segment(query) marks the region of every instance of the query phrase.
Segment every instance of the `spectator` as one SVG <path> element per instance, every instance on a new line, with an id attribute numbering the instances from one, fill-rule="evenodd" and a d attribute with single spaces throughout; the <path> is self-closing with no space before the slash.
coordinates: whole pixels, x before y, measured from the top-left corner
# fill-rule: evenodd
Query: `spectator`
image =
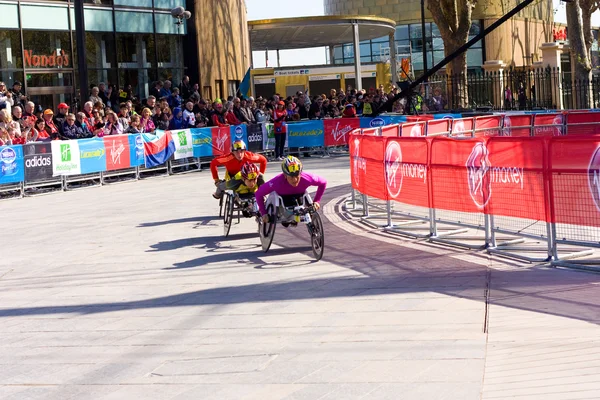
<path id="1" fill-rule="evenodd" d="M 229 125 L 240 125 L 242 122 L 236 117 L 233 109 L 234 107 L 233 102 L 229 101 L 226 104 L 226 108 L 225 119 Z"/>
<path id="2" fill-rule="evenodd" d="M 308 119 L 309 117 L 309 108 L 307 104 L 306 103 L 306 97 L 301 93 L 303 92 L 298 92 L 298 104 L 297 102 L 298 113 L 300 117 L 300 119 Z"/>
<path id="3" fill-rule="evenodd" d="M 127 103 L 124 102 L 119 105 L 119 110 L 118 117 L 120 122 L 125 130 L 127 130 L 127 128 L 130 122 L 130 117 L 128 109 Z"/>
<path id="4" fill-rule="evenodd" d="M 207 106 L 206 101 L 202 99 L 199 99 L 197 107 L 199 108 L 196 110 L 194 110 L 196 114 L 196 119 L 198 123 L 197 126 L 201 124 L 203 126 L 207 126 L 209 125 L 210 115 L 210 111 Z"/>
<path id="5" fill-rule="evenodd" d="M 12 142 L 10 138 L 6 129 L 4 128 L 0 128 L 0 146 L 12 145 Z"/>
<path id="6" fill-rule="evenodd" d="M 152 95 L 150 95 L 146 100 L 146 107 L 150 108 L 148 109 L 152 109 L 155 107 L 156 103 L 156 97 Z"/>
<path id="7" fill-rule="evenodd" d="M 255 121 L 258 123 L 263 123 L 268 122 L 269 116 L 266 110 L 265 103 L 261 101 L 258 107 L 255 111 Z"/>
<path id="8" fill-rule="evenodd" d="M 58 128 L 55 124 L 53 120 L 54 112 L 50 109 L 46 109 L 43 113 L 43 117 L 45 124 L 45 129 L 48 134 L 52 140 L 60 140 L 60 134 Z"/>
<path id="9" fill-rule="evenodd" d="M 144 108 L 142 111 L 142 117 L 140 120 L 140 124 L 141 132 L 144 133 L 151 133 L 155 131 L 155 125 L 152 119 L 152 111 L 148 108 Z"/>
<path id="10" fill-rule="evenodd" d="M 192 87 L 192 92 L 191 96 L 195 96 L 193 97 L 200 99 L 201 97 L 199 93 L 199 86 L 198 84 L 194 84 Z"/>
<path id="11" fill-rule="evenodd" d="M 131 117 L 130 125 L 129 126 L 125 133 L 133 134 L 137 134 L 142 133 L 140 125 L 140 116 L 136 114 Z"/>
<path id="12" fill-rule="evenodd" d="M 58 106 L 58 111 L 56 115 L 54 117 L 54 123 L 58 128 L 60 133 L 63 134 L 62 129 L 64 125 L 65 121 L 67 115 L 69 110 L 69 106 L 65 103 L 60 103 Z"/>
<path id="13" fill-rule="evenodd" d="M 196 126 L 196 117 L 193 111 L 193 103 L 190 101 L 188 101 L 185 106 L 185 110 L 183 110 L 182 114 L 184 122 L 185 127 L 183 128 L 195 128 Z"/>
<path id="14" fill-rule="evenodd" d="M 64 140 L 71 140 L 78 139 L 83 137 L 83 133 L 82 128 L 77 126 L 75 123 L 76 119 L 74 114 L 68 113 L 65 117 L 62 127 L 61 126 L 62 138 Z"/>
<path id="15" fill-rule="evenodd" d="M 120 112 L 119 111 L 119 91 L 116 85 L 110 85 L 109 88 L 107 95 L 108 99 L 108 103 L 106 103 L 109 108 L 116 113 Z"/>
<path id="16" fill-rule="evenodd" d="M 180 95 L 179 94 L 179 90 L 178 88 L 174 88 L 172 93 L 171 94 L 168 98 L 168 105 L 170 108 L 181 107 L 182 103 L 182 99 Z"/>
<path id="17" fill-rule="evenodd" d="M 275 157 L 279 160 L 283 160 L 284 145 L 285 147 L 286 131 L 287 127 L 285 121 L 287 114 L 286 110 L 284 108 L 286 104 L 282 101 L 278 101 L 277 109 L 273 111 L 274 131 L 276 144 L 275 145 Z"/>
<path id="18" fill-rule="evenodd" d="M 161 109 L 161 114 L 159 118 L 158 123 L 155 124 L 156 129 L 163 130 L 168 130 L 170 122 L 172 118 L 171 112 L 170 108 L 166 108 L 162 110 Z"/>
<path id="19" fill-rule="evenodd" d="M 7 131 L 12 141 L 13 146 L 14 145 L 23 145 L 27 142 L 26 138 L 26 134 L 22 134 L 19 130 L 18 133 L 15 129 L 11 128 L 7 130 Z"/>
<path id="20" fill-rule="evenodd" d="M 4 82 L 0 82 L 0 109 L 4 109 L 8 110 L 9 114 L 11 113 L 11 108 L 14 104 L 13 94 L 9 91 L 8 92 Z"/>
<path id="21" fill-rule="evenodd" d="M 104 104 L 100 96 L 99 97 L 100 89 L 97 87 L 93 87 L 91 90 L 91 94 L 88 100 L 95 106 L 98 103 L 102 104 L 102 108 L 104 105 Z"/>
<path id="22" fill-rule="evenodd" d="M 86 123 L 90 129 L 91 131 L 93 124 L 94 126 L 93 109 L 93 104 L 91 101 L 87 101 L 89 102 L 84 103 L 83 110 L 84 115 L 85 113 L 86 119 Z"/>
<path id="23" fill-rule="evenodd" d="M 346 105 L 342 114 L 342 118 L 356 118 L 357 116 L 355 106 L 352 104 L 350 103 Z"/>
<path id="24" fill-rule="evenodd" d="M 12 94 L 14 104 L 24 105 L 25 101 L 26 103 L 26 98 L 25 94 L 22 89 L 22 85 L 20 81 L 16 81 L 13 83 L 13 87 L 10 91 Z"/>
<path id="25" fill-rule="evenodd" d="M 123 89 L 118 92 L 119 101 L 121 102 L 125 102 L 134 98 L 132 86 L 128 83 Z"/>
<path id="26" fill-rule="evenodd" d="M 159 99 L 161 96 L 161 90 L 163 86 L 163 82 L 161 81 L 156 81 L 154 86 L 151 90 L 150 88 L 150 95 L 155 99 Z M 148 107 L 154 107 L 152 106 L 154 105 L 150 106 L 148 103 Z"/>
<path id="27" fill-rule="evenodd" d="M 86 115 L 82 112 L 78 112 L 76 116 L 76 118 L 75 125 L 80 129 L 82 138 L 90 138 L 94 136 L 94 135 L 87 124 L 86 123 Z"/>
<path id="28" fill-rule="evenodd" d="M 214 104 L 213 102 L 213 110 L 211 113 L 211 119 L 210 117 L 211 126 L 220 127 L 228 126 L 228 124 L 225 118 L 225 115 L 223 111 L 223 104 L 219 102 L 215 102 Z"/>
<path id="29" fill-rule="evenodd" d="M 191 97 L 193 93 L 192 90 L 192 86 L 190 85 L 189 78 L 188 76 L 184 76 L 180 84 L 179 88 L 181 97 L 185 100 L 187 100 Z"/>
<path id="30" fill-rule="evenodd" d="M 117 135 L 123 134 L 124 130 L 117 116 L 114 112 L 110 111 L 107 114 L 107 119 L 106 123 L 104 127 L 104 136 Z"/>
<path id="31" fill-rule="evenodd" d="M 165 80 L 163 84 L 163 86 L 160 91 L 160 95 L 159 98 L 165 98 L 169 99 L 171 97 L 172 93 L 171 87 L 171 83 L 169 80 Z M 180 90 L 178 89 L 177 89 L 178 91 Z"/>
<path id="32" fill-rule="evenodd" d="M 182 111 L 180 107 L 176 107 L 173 111 L 173 117 L 170 122 L 168 129 L 171 130 L 184 129 L 188 127 L 187 123 L 184 118 L 183 115 Z"/>
<path id="33" fill-rule="evenodd" d="M 241 99 L 240 102 L 240 108 L 241 116 L 243 117 L 242 121 L 247 123 L 250 124 L 255 124 L 256 122 L 252 111 L 246 99 Z"/>
<path id="34" fill-rule="evenodd" d="M 98 96 L 104 104 L 105 104 L 110 107 L 109 104 L 109 98 L 108 93 L 105 82 L 100 82 L 98 85 Z M 94 88 L 92 88 L 92 93 L 93 95 Z"/>
<path id="35" fill-rule="evenodd" d="M 32 130 L 32 140 L 30 141 L 48 141 L 50 140 L 50 136 L 47 132 L 45 128 L 45 120 L 41 118 L 37 119 Z"/>
<path id="36" fill-rule="evenodd" d="M 323 115 L 322 105 L 323 101 L 323 97 L 318 97 L 315 102 L 311 105 L 309 112 L 309 118 L 312 119 L 322 119 Z"/>
<path id="37" fill-rule="evenodd" d="M 247 123 L 247 122 L 244 117 L 241 110 L 241 102 L 240 98 L 237 97 L 232 100 L 233 104 L 233 108 L 232 110 L 235 117 L 240 123 Z"/>
<path id="38" fill-rule="evenodd" d="M 30 121 L 23 118 L 21 106 L 14 106 L 12 109 L 12 118 L 18 128 L 18 134 L 22 134 L 25 139 L 29 131 L 33 126 L 33 122 Z"/>

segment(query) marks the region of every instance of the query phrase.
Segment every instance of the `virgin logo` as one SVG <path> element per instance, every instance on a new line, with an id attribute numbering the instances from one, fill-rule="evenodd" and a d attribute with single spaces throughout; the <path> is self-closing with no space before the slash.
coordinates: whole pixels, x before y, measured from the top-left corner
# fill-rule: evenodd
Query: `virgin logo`
<path id="1" fill-rule="evenodd" d="M 395 198 L 400 194 L 403 180 L 403 175 L 401 170 L 402 162 L 402 154 L 400 144 L 394 141 L 390 141 L 387 146 L 385 156 L 385 171 L 387 191 L 391 197 Z"/>
<path id="2" fill-rule="evenodd" d="M 488 174 L 491 164 L 489 160 L 489 152 L 484 143 L 476 143 L 466 163 L 468 184 L 470 195 L 473 201 L 479 208 L 483 208 L 487 204 L 491 197 L 491 181 L 489 178 Z"/>
<path id="3" fill-rule="evenodd" d="M 354 140 L 354 150 L 352 155 L 353 169 L 353 180 L 356 186 L 359 186 L 360 182 L 360 177 L 359 175 L 360 171 L 366 172 L 366 161 L 359 156 L 360 152 L 360 139 L 356 138 Z"/>
<path id="4" fill-rule="evenodd" d="M 422 128 L 421 124 L 415 124 L 411 129 L 410 133 L 410 137 L 419 137 L 423 136 L 422 132 Z"/>
<path id="5" fill-rule="evenodd" d="M 464 122 L 459 120 L 455 120 L 453 124 L 452 133 L 453 135 L 460 136 L 464 136 L 465 128 Z"/>
<path id="6" fill-rule="evenodd" d="M 503 127 L 501 131 L 500 132 L 500 136 L 511 136 L 512 134 L 511 124 L 511 120 L 509 116 L 504 116 L 503 119 Z"/>
<path id="7" fill-rule="evenodd" d="M 552 124 L 554 125 L 555 132 L 554 135 L 556 136 L 560 136 L 564 134 L 563 127 L 563 114 L 559 114 L 554 117 Z"/>
<path id="8" fill-rule="evenodd" d="M 116 145 L 117 141 L 113 140 L 112 144 L 111 153 L 111 159 L 113 164 L 120 164 L 121 160 L 121 154 L 124 152 L 125 148 L 123 144 L 121 143 L 118 144 L 118 148 Z"/>
<path id="9" fill-rule="evenodd" d="M 224 146 L 227 140 L 227 135 L 225 134 L 221 134 L 221 133 L 220 129 L 217 134 L 216 143 L 217 148 L 222 152 L 224 151 Z"/>
<path id="10" fill-rule="evenodd" d="M 353 129 L 352 126 L 348 125 L 345 126 L 340 129 L 340 122 L 337 122 L 336 127 L 332 129 L 331 133 L 336 143 L 337 142 L 343 141 L 344 137 Z"/>
<path id="11" fill-rule="evenodd" d="M 591 158 L 590 163 L 588 169 L 588 183 L 591 194 L 595 205 L 598 211 L 600 211 L 600 145 L 595 151 Z"/>

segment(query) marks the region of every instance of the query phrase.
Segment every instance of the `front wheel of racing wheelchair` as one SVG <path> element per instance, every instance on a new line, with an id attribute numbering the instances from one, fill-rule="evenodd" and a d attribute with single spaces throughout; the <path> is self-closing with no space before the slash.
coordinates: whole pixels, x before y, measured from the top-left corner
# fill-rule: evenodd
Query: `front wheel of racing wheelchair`
<path id="1" fill-rule="evenodd" d="M 226 190 L 223 195 L 224 201 L 223 211 L 224 233 L 224 237 L 228 236 L 235 217 L 240 223 L 240 214 L 242 214 L 246 219 L 257 215 L 257 211 L 255 209 L 255 200 L 253 195 L 251 196 L 242 197 L 231 190 Z M 235 215 L 236 211 L 238 215 Z"/>
<path id="2" fill-rule="evenodd" d="M 314 256 L 317 261 L 321 259 L 324 253 L 324 233 L 322 221 L 318 212 L 314 209 L 312 199 L 307 192 L 301 197 L 302 203 L 295 206 L 286 205 L 283 198 L 275 193 L 271 193 L 266 202 L 266 210 L 270 220 L 266 223 L 263 223 L 261 218 L 258 219 L 259 234 L 263 251 L 266 252 L 269 250 L 273 240 L 277 224 L 281 223 L 286 225 L 302 223 L 306 224 L 310 237 L 311 246 Z"/>

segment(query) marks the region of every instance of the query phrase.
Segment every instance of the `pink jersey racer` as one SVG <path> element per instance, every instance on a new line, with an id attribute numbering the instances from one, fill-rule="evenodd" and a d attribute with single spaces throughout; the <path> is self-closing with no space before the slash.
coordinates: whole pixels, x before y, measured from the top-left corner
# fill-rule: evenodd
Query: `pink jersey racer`
<path id="1" fill-rule="evenodd" d="M 299 184 L 295 187 L 288 183 L 284 174 L 279 174 L 261 186 L 255 194 L 256 201 L 261 215 L 266 215 L 265 201 L 265 197 L 271 193 L 274 192 L 281 196 L 292 195 L 300 195 L 304 194 L 307 188 L 313 186 L 317 186 L 317 191 L 313 200 L 315 202 L 320 202 L 321 198 L 325 191 L 327 182 L 324 178 L 306 172 L 302 172 Z"/>

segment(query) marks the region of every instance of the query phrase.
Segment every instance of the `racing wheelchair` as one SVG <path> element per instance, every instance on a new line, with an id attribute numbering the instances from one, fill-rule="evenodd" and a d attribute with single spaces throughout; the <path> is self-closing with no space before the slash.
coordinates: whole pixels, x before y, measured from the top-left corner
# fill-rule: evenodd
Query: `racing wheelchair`
<path id="1" fill-rule="evenodd" d="M 276 193 L 271 193 L 268 197 L 266 203 L 266 211 L 270 221 L 265 224 L 259 216 L 257 219 L 260 239 L 263 251 L 268 252 L 273 240 L 277 224 L 281 224 L 285 226 L 295 225 L 302 223 L 306 225 L 310 236 L 311 245 L 313 253 L 317 261 L 322 258 L 324 251 L 324 234 L 323 225 L 320 216 L 314 207 L 312 199 L 308 193 L 298 196 L 281 196 Z"/>
<path id="2" fill-rule="evenodd" d="M 237 223 L 239 223 L 242 216 L 246 218 L 256 217 L 260 215 L 257 207 L 254 194 L 244 194 L 240 195 L 232 190 L 226 190 L 221 198 L 221 208 L 220 217 L 222 214 L 224 225 L 224 236 L 228 237 L 233 220 L 237 218 Z"/>

